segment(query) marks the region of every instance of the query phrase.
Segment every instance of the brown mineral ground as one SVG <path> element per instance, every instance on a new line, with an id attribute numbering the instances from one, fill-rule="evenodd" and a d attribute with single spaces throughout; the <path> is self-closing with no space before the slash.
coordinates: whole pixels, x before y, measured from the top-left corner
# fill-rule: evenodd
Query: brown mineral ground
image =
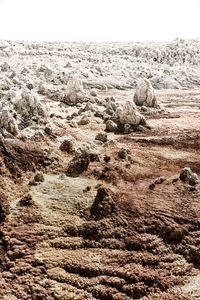
<path id="1" fill-rule="evenodd" d="M 187 167 L 200 176 L 200 90 L 161 90 L 156 92 L 158 102 L 165 113 L 145 116 L 151 128 L 125 134 L 108 133 L 106 142 L 94 141 L 98 132 L 104 132 L 105 126 L 99 117 L 88 116 L 89 121 L 86 125 L 73 126 L 72 121 L 67 119 L 67 114 L 78 113 L 79 107 L 67 107 L 67 113 L 60 103 L 44 97 L 41 103 L 49 109 L 49 114 L 47 126 L 52 127 L 52 133 L 47 132 L 27 140 L 22 136 L 11 138 L 1 135 L 0 140 L 0 220 L 1 224 L 0 229 L 0 300 L 37 300 L 41 299 L 74 300 L 90 299 L 113 300 L 147 299 L 178 300 L 200 299 L 200 188 L 198 184 L 192 185 L 179 179 L 182 168 Z M 81 164 L 70 172 L 81 173 L 77 176 L 66 176 L 67 166 L 74 156 L 72 144 L 65 142 L 65 147 L 59 147 L 69 134 L 76 147 L 85 143 L 91 151 L 94 144 L 96 153 L 81 154 Z M 98 98 L 103 101 L 106 97 L 113 96 L 119 104 L 132 99 L 133 91 L 110 90 L 98 92 Z"/>

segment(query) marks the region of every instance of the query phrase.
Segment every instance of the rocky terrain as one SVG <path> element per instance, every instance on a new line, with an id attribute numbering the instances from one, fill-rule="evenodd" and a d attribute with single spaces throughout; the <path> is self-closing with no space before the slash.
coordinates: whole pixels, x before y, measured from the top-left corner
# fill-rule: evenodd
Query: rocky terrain
<path id="1" fill-rule="evenodd" d="M 200 169 L 199 154 L 200 150 L 200 40 L 176 40 L 170 43 L 107 43 L 103 44 L 67 43 L 42 43 L 0 41 L 0 245 L 0 299 L 5 300 L 71 300 L 93 299 L 110 300 L 149 299 L 180 300 L 200 299 L 200 187 L 199 183 Z"/>

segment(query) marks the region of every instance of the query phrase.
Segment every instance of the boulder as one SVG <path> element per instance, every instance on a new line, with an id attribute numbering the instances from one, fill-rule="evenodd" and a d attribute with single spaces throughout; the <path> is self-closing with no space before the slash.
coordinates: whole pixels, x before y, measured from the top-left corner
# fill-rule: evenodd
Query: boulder
<path id="1" fill-rule="evenodd" d="M 115 203 L 114 196 L 111 190 L 110 189 L 103 186 L 100 186 L 97 191 L 97 195 L 96 196 L 93 204 L 90 209 L 91 217 L 98 220 L 106 217 L 113 213 L 115 208 Z"/>
<path id="2" fill-rule="evenodd" d="M 69 139 L 65 139 L 61 144 L 59 148 L 62 152 L 65 152 L 69 154 L 73 154 L 75 152 L 73 140 L 72 138 L 67 138 Z"/>
<path id="3" fill-rule="evenodd" d="M 198 180 L 198 175 L 196 173 L 192 173 L 191 177 L 189 179 L 189 183 L 190 185 L 195 186 L 197 183 L 198 185 L 199 178 Z"/>
<path id="4" fill-rule="evenodd" d="M 100 132 L 96 135 L 95 140 L 98 140 L 102 142 L 107 142 L 107 133 L 103 132 Z"/>
<path id="5" fill-rule="evenodd" d="M 137 86 L 133 99 L 134 103 L 139 106 L 144 106 L 142 105 L 149 107 L 158 108 L 158 104 L 156 99 L 155 92 L 150 82 L 146 79 L 145 79 Z"/>
<path id="6" fill-rule="evenodd" d="M 63 102 L 67 104 L 71 105 L 84 102 L 85 98 L 85 92 L 84 92 L 82 83 L 81 79 L 75 78 L 73 78 L 68 81 L 68 82 L 65 94 L 62 99 Z"/>
<path id="7" fill-rule="evenodd" d="M 111 120 L 107 120 L 105 124 L 106 126 L 106 131 L 109 132 L 113 132 L 117 131 L 118 126 L 117 125 L 116 123 Z"/>
<path id="8" fill-rule="evenodd" d="M 84 148 L 78 148 L 73 158 L 69 163 L 66 171 L 66 175 L 69 176 L 74 177 L 78 177 L 82 172 L 86 171 L 90 162 L 90 155 L 89 151 L 87 147 L 82 147 Z"/>
<path id="9" fill-rule="evenodd" d="M 154 88 L 159 89 L 181 89 L 181 86 L 177 80 L 169 76 L 165 75 L 156 76 L 151 79 L 151 83 Z"/>
<path id="10" fill-rule="evenodd" d="M 180 175 L 180 179 L 185 182 L 188 181 L 189 181 L 190 177 L 192 176 L 192 172 L 190 168 L 185 167 L 185 168 L 182 169 Z"/>
<path id="11" fill-rule="evenodd" d="M 40 101 L 39 96 L 32 91 L 28 89 L 23 89 L 22 91 L 18 92 L 12 100 L 13 107 L 16 112 L 18 116 L 18 121 L 19 119 L 18 125 L 20 129 L 23 129 L 29 126 L 31 126 L 33 121 L 34 121 L 39 124 L 40 123 L 46 123 L 47 118 L 47 114 L 45 109 Z"/>
<path id="12" fill-rule="evenodd" d="M 93 89 L 90 91 L 90 95 L 94 97 L 98 96 L 97 95 L 97 93 L 95 89 Z"/>
<path id="13" fill-rule="evenodd" d="M 18 128 L 17 124 L 15 120 L 12 116 L 7 109 L 3 109 L 1 113 L 0 114 L 0 128 L 3 130 L 5 130 L 14 136 L 17 136 L 19 131 Z"/>
<path id="14" fill-rule="evenodd" d="M 79 126 L 80 125 L 86 125 L 90 123 L 90 119 L 86 116 L 85 115 L 77 122 Z"/>
<path id="15" fill-rule="evenodd" d="M 128 100 L 122 106 L 117 108 L 116 111 L 115 116 L 114 114 L 113 121 L 118 125 L 118 129 L 122 129 L 122 126 L 124 131 L 129 123 L 130 127 L 130 131 L 131 129 L 135 129 L 140 125 L 142 125 L 146 127 L 149 127 L 144 116 L 140 114 L 138 110 L 137 109 L 136 105 L 132 102 Z"/>

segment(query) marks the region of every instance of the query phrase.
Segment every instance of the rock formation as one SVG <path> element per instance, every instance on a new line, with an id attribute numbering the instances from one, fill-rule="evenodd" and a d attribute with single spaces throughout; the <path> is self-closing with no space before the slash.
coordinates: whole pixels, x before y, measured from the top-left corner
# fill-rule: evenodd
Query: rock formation
<path id="1" fill-rule="evenodd" d="M 80 148 L 76 151 L 74 156 L 72 160 L 69 163 L 67 168 L 66 173 L 67 176 L 76 177 L 80 175 L 83 171 L 87 170 L 88 166 L 90 162 L 90 154 L 88 149 L 86 148 L 88 147 L 83 147 L 81 148 Z"/>
<path id="2" fill-rule="evenodd" d="M 198 182 L 198 177 L 196 173 L 193 173 L 191 169 L 186 167 L 184 168 L 183 168 L 180 174 L 180 179 L 184 182 L 188 183 L 193 186 L 195 186 Z"/>
<path id="3" fill-rule="evenodd" d="M 17 136 L 18 132 L 19 132 L 18 127 L 15 120 L 12 116 L 8 111 L 9 110 L 3 109 L 1 113 L 0 114 L 0 126 L 1 130 L 5 130 L 14 136 Z"/>
<path id="4" fill-rule="evenodd" d="M 132 102 L 128 100 L 122 106 L 117 108 L 115 113 L 112 118 L 115 124 L 116 123 L 118 127 L 118 131 L 126 133 L 133 131 L 137 129 L 139 125 L 141 125 L 145 127 L 150 128 L 146 121 L 145 117 L 138 111 L 136 105 Z"/>
<path id="5" fill-rule="evenodd" d="M 154 90 L 150 82 L 146 79 L 145 79 L 137 86 L 133 99 L 134 103 L 139 106 L 144 106 L 156 108 L 158 107 L 158 105 L 155 94 Z"/>
<path id="6" fill-rule="evenodd" d="M 21 116 L 30 118 L 34 116 L 46 117 L 46 113 L 39 99 L 36 94 L 27 89 L 24 89 L 18 94 L 14 103 L 15 108 L 16 110 Z"/>
<path id="7" fill-rule="evenodd" d="M 115 206 L 114 196 L 111 190 L 102 186 L 100 186 L 97 191 L 97 195 L 96 196 L 93 204 L 90 210 L 91 216 L 96 219 L 100 219 L 104 218 L 108 216 L 112 213 L 114 212 Z"/>
<path id="8" fill-rule="evenodd" d="M 80 103 L 84 101 L 85 97 L 85 93 L 84 92 L 82 83 L 81 79 L 75 78 L 73 78 L 68 81 L 68 82 L 65 94 L 62 100 L 64 103 L 69 104 L 76 104 L 80 102 Z"/>

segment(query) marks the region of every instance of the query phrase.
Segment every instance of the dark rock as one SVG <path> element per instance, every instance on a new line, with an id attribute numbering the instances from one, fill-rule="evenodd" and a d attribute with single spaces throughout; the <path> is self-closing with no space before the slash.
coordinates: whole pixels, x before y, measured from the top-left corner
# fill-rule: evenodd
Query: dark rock
<path id="1" fill-rule="evenodd" d="M 123 148 L 121 149 L 120 149 L 118 153 L 118 157 L 122 159 L 126 159 L 127 156 L 129 151 L 128 150 L 128 149 Z"/>
<path id="2" fill-rule="evenodd" d="M 172 184 L 176 184 L 174 183 L 178 182 L 179 178 L 175 178 L 172 180 Z"/>
<path id="3" fill-rule="evenodd" d="M 155 180 L 155 184 L 160 184 L 164 182 L 165 180 L 165 178 L 163 177 L 159 177 Z"/>
<path id="4" fill-rule="evenodd" d="M 96 135 L 95 140 L 98 140 L 105 143 L 106 141 L 107 143 L 107 133 L 103 132 L 100 132 Z"/>
<path id="5" fill-rule="evenodd" d="M 96 111 L 94 115 L 96 117 L 103 119 L 104 113 L 100 111 Z"/>
<path id="6" fill-rule="evenodd" d="M 196 192 L 197 190 L 197 188 L 193 186 L 189 186 L 188 190 L 191 192 Z"/>
<path id="7" fill-rule="evenodd" d="M 22 199 L 21 198 L 19 202 L 20 206 L 30 206 L 34 204 L 34 202 L 31 195 L 29 194 L 25 195 Z"/>
<path id="8" fill-rule="evenodd" d="M 104 122 L 105 122 L 110 119 L 110 116 L 106 113 L 104 112 L 103 114 L 103 118 Z"/>
<path id="9" fill-rule="evenodd" d="M 183 168 L 180 174 L 180 179 L 185 182 L 188 181 L 192 174 L 192 172 L 190 168 Z"/>
<path id="10" fill-rule="evenodd" d="M 79 148 L 76 152 L 74 157 L 69 163 L 66 171 L 66 175 L 68 176 L 75 177 L 79 176 L 82 172 L 86 171 L 90 162 L 90 154 L 88 150 L 89 149 L 85 149 Z"/>
<path id="11" fill-rule="evenodd" d="M 155 188 L 155 184 L 153 183 L 149 185 L 149 189 L 152 190 Z"/>
<path id="12" fill-rule="evenodd" d="M 92 189 L 90 188 L 92 187 L 88 186 L 82 191 L 85 193 L 90 191 Z"/>
<path id="13" fill-rule="evenodd" d="M 69 154 L 73 154 L 75 152 L 74 145 L 73 141 L 69 139 L 67 139 L 63 141 L 59 148 L 62 152 L 65 152 Z"/>
<path id="14" fill-rule="evenodd" d="M 114 212 L 115 207 L 115 203 L 113 194 L 111 190 L 102 186 L 100 186 L 97 191 L 97 195 L 96 196 L 93 204 L 90 210 L 91 216 L 92 217 L 96 219 L 101 219 L 106 217 L 112 213 Z"/>
<path id="15" fill-rule="evenodd" d="M 9 214 L 9 208 L 7 200 L 4 194 L 2 193 L 0 193 L 0 223 L 4 221 L 6 217 L 7 214 Z"/>
<path id="16" fill-rule="evenodd" d="M 27 83 L 27 85 L 26 85 L 29 90 L 30 88 L 30 90 L 34 88 L 33 84 L 31 83 Z"/>
<path id="17" fill-rule="evenodd" d="M 106 155 L 104 158 L 104 160 L 106 163 L 110 162 L 111 158 L 111 157 Z"/>
<path id="18" fill-rule="evenodd" d="M 45 178 L 44 179 L 44 174 L 42 172 L 38 172 L 34 177 L 34 181 L 37 182 L 44 182 Z"/>
<path id="19" fill-rule="evenodd" d="M 77 125 L 85 125 L 89 124 L 90 120 L 87 116 L 83 116 L 77 123 L 79 124 Z"/>
<path id="20" fill-rule="evenodd" d="M 73 114 L 72 112 L 71 119 L 73 119 L 73 118 L 78 116 L 78 113 L 74 112 Z"/>
<path id="21" fill-rule="evenodd" d="M 90 152 L 90 159 L 91 163 L 93 161 L 100 161 L 99 157 L 99 153 L 92 151 L 94 152 Z"/>
<path id="22" fill-rule="evenodd" d="M 52 135 L 52 128 L 48 126 L 46 126 L 44 130 L 46 134 L 51 135 Z"/>

